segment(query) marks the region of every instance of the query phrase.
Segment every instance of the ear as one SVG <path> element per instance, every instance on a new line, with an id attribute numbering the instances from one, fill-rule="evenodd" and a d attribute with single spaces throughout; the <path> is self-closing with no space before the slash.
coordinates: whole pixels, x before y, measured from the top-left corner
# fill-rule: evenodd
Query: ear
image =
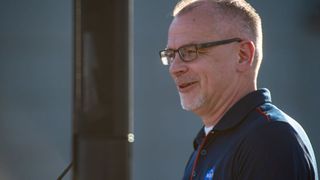
<path id="1" fill-rule="evenodd" d="M 250 69 L 252 66 L 254 58 L 255 50 L 255 46 L 253 42 L 251 41 L 242 40 L 244 41 L 240 42 L 240 45 L 238 53 L 238 59 L 237 70 L 240 72 L 246 71 Z"/>

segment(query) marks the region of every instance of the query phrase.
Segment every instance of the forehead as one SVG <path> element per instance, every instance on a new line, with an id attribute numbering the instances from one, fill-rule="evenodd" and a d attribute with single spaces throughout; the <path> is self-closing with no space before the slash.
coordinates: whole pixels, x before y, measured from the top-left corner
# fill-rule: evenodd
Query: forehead
<path id="1" fill-rule="evenodd" d="M 214 19 L 214 13 L 210 9 L 203 7 L 198 7 L 189 12 L 188 12 L 180 16 L 175 17 L 172 22 L 169 29 L 168 36 L 168 46 L 174 48 L 178 47 L 182 45 L 193 43 L 202 42 L 218 38 L 217 27 L 221 28 L 221 23 Z"/>

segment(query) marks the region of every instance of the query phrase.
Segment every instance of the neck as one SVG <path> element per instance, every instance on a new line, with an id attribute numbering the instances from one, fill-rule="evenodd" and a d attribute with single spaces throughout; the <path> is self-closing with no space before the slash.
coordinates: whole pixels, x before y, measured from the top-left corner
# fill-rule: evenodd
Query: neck
<path id="1" fill-rule="evenodd" d="M 202 118 L 203 124 L 207 127 L 213 126 L 217 124 L 222 118 L 229 109 L 242 98 L 251 92 L 255 91 L 257 89 L 255 85 L 251 85 L 253 86 L 247 86 L 247 88 L 242 87 L 232 90 L 229 89 L 224 92 L 223 95 L 220 95 L 219 100 L 214 102 L 208 102 L 208 104 L 206 104 L 207 109 L 203 109 L 201 110 L 195 111 L 196 114 Z"/>

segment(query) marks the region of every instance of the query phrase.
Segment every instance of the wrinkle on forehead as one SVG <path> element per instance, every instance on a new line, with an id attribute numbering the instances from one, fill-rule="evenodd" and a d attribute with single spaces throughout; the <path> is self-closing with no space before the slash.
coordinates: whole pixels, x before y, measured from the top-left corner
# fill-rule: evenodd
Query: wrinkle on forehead
<path id="1" fill-rule="evenodd" d="M 199 43 L 207 41 L 213 39 L 215 39 L 213 34 L 209 28 L 204 29 L 204 28 L 197 26 L 192 23 L 183 23 L 183 24 L 178 22 L 177 24 L 173 24 L 170 29 L 169 31 L 168 40 L 168 44 L 169 48 L 177 48 L 188 44 Z"/>
<path id="2" fill-rule="evenodd" d="M 222 24 L 213 17 L 212 12 L 209 12 L 210 9 L 205 7 L 198 7 L 189 12 L 174 18 L 170 26 L 168 34 L 168 46 L 173 46 L 169 48 L 176 48 L 183 45 L 193 43 L 197 43 L 201 42 L 214 40 L 218 38 L 219 34 L 217 28 L 221 29 Z"/>
<path id="3" fill-rule="evenodd" d="M 202 0 L 199 0 L 198 2 L 193 5 L 189 5 L 193 8 L 186 8 L 189 10 L 187 10 L 181 14 L 177 15 L 173 20 L 185 17 L 190 18 L 192 17 L 192 22 L 197 23 L 195 22 L 203 23 L 208 27 L 215 33 L 219 33 L 223 34 L 229 32 L 227 33 L 232 33 L 232 28 L 231 24 L 233 24 L 236 22 L 230 22 L 231 19 L 237 20 L 235 19 L 237 18 L 227 18 L 226 16 L 217 5 L 214 4 L 214 3 Z"/>

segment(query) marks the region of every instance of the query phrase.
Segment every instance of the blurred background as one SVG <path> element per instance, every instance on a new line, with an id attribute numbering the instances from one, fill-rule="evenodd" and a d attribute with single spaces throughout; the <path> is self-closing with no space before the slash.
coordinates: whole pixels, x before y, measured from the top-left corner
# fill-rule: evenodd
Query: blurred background
<path id="1" fill-rule="evenodd" d="M 72 154 L 71 137 L 72 129 L 73 75 L 73 0 L 31 0 L 27 1 L 17 0 L 1 1 L 0 12 L 0 171 L 0 179 L 9 180 L 31 180 L 56 179 L 71 160 Z M 133 145 L 132 170 L 132 180 L 168 180 L 181 179 L 185 164 L 192 150 L 192 141 L 201 126 L 201 120 L 191 113 L 181 110 L 179 98 L 173 83 L 168 74 L 168 68 L 161 65 L 158 55 L 159 50 L 165 48 L 167 39 L 167 30 L 171 20 L 171 12 L 177 0 L 134 0 L 134 114 L 134 121 L 135 141 Z M 271 90 L 274 103 L 298 121 L 307 131 L 320 164 L 320 138 L 318 133 L 320 122 L 318 115 L 320 104 L 320 98 L 318 91 L 320 87 L 320 45 L 320 0 L 287 0 L 274 2 L 263 0 L 248 0 L 262 16 L 264 35 L 264 60 L 262 65 L 258 83 L 259 87 L 266 87 Z M 70 173 L 63 179 L 71 179 Z"/>

